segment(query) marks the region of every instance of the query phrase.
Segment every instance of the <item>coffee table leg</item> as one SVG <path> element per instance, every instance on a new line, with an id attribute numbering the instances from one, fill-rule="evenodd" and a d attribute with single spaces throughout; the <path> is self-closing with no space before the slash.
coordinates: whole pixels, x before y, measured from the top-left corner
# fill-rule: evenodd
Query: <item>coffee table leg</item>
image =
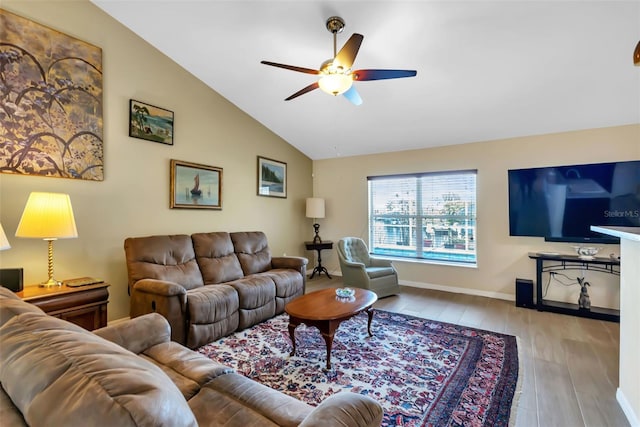
<path id="1" fill-rule="evenodd" d="M 331 369 L 331 356 L 332 344 L 334 337 L 335 332 L 338 328 L 342 320 L 330 320 L 332 321 L 322 322 L 314 326 L 318 327 L 325 341 L 327 354 L 326 359 L 326 369 L 329 370 Z"/>
<path id="2" fill-rule="evenodd" d="M 290 317 L 290 322 L 288 326 L 289 333 L 292 344 L 292 350 L 290 354 L 290 356 L 294 356 L 296 351 L 295 330 L 299 323 L 295 323 Z"/>
<path id="3" fill-rule="evenodd" d="M 365 311 L 367 311 L 368 317 L 368 328 L 367 328 L 369 336 L 373 336 L 372 332 L 371 331 L 371 326 L 374 312 L 373 311 L 371 307 L 370 307 Z"/>
<path id="4" fill-rule="evenodd" d="M 325 341 L 326 345 L 326 350 L 327 354 L 326 359 L 326 369 L 329 370 L 331 369 L 331 353 L 333 338 L 333 334 L 329 335 L 329 334 L 322 333 L 322 335 Z"/>

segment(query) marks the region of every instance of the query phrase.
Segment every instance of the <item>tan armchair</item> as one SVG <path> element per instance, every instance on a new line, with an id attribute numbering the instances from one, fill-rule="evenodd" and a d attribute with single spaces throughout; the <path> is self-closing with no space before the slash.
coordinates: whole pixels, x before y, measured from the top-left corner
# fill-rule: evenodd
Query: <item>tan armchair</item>
<path id="1" fill-rule="evenodd" d="M 389 260 L 371 257 L 365 243 L 362 239 L 354 237 L 345 237 L 338 242 L 337 249 L 338 256 L 343 278 L 343 282 L 345 286 L 368 289 L 376 293 L 379 298 L 397 294 L 399 290 L 397 271 Z"/>

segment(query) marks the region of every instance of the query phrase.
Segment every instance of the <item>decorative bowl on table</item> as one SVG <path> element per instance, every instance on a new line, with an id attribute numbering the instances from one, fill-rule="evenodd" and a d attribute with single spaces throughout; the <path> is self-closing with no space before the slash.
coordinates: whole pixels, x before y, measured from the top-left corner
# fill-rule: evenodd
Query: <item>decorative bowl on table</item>
<path id="1" fill-rule="evenodd" d="M 355 290 L 350 288 L 339 288 L 335 290 L 337 297 L 344 298 L 349 298 L 354 296 L 355 292 Z"/>
<path id="2" fill-rule="evenodd" d="M 594 259 L 596 254 L 600 251 L 601 247 L 587 246 L 573 246 L 573 247 L 576 251 L 577 254 L 580 259 L 590 260 Z"/>

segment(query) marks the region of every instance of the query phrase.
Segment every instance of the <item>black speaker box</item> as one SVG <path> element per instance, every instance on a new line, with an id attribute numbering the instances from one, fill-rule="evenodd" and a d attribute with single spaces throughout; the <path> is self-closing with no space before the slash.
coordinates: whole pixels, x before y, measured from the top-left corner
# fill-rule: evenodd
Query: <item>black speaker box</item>
<path id="1" fill-rule="evenodd" d="M 0 285 L 1 285 L 15 292 L 23 291 L 23 268 L 6 268 L 4 269 L 0 269 Z"/>
<path id="2" fill-rule="evenodd" d="M 526 308 L 535 308 L 533 297 L 533 281 L 526 279 L 521 279 L 517 278 L 515 282 L 516 292 L 516 306 Z"/>

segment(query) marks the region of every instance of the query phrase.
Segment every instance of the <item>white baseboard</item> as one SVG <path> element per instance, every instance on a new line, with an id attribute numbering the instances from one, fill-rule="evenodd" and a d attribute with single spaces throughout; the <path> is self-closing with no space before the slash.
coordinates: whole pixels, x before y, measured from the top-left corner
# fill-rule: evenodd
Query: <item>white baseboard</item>
<path id="1" fill-rule="evenodd" d="M 515 301 L 515 295 L 497 292 L 485 291 L 474 289 L 449 286 L 428 283 L 400 280 L 399 283 L 401 285 L 419 288 L 430 289 L 448 292 L 455 293 L 486 297 L 510 301 Z"/>
<path id="2" fill-rule="evenodd" d="M 627 419 L 632 427 L 640 427 L 640 421 L 623 393 L 619 387 L 616 392 L 616 398 Z"/>
<path id="3" fill-rule="evenodd" d="M 399 280 L 399 284 L 405 286 L 427 289 L 437 290 L 446 292 L 480 296 L 509 301 L 515 301 L 515 295 L 497 292 L 484 291 L 475 289 L 449 286 L 434 284 L 423 282 L 416 282 L 403 280 Z M 330 271 L 331 275 L 341 277 L 341 271 Z"/>

